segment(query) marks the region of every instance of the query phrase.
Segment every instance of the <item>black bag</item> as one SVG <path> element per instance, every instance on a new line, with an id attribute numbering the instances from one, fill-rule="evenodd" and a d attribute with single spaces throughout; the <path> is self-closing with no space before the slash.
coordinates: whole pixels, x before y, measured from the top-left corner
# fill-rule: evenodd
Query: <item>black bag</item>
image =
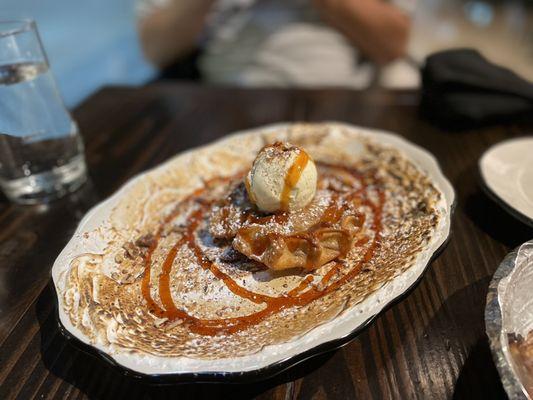
<path id="1" fill-rule="evenodd" d="M 465 128 L 499 122 L 507 122 L 519 119 L 533 119 L 533 84 L 521 78 L 510 70 L 493 64 L 488 61 L 478 52 L 472 49 L 456 49 L 436 53 L 428 57 L 422 71 L 422 89 L 421 108 L 422 114 L 438 125 L 447 128 Z"/>

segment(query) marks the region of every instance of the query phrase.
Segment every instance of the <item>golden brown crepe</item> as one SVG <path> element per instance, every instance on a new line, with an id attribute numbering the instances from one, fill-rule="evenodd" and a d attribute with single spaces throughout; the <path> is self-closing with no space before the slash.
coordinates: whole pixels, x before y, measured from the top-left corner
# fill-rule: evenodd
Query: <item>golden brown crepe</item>
<path id="1" fill-rule="evenodd" d="M 290 341 L 357 304 L 382 285 L 412 266 L 418 256 L 428 245 L 442 217 L 442 196 L 426 176 L 398 151 L 335 125 L 292 125 L 290 130 L 235 137 L 185 154 L 131 184 L 111 212 L 108 223 L 87 235 L 87 240 L 105 240 L 103 251 L 86 253 L 74 259 L 69 270 L 63 274 L 62 306 L 72 324 L 93 342 L 136 352 L 165 356 L 184 356 L 196 358 L 234 357 L 253 353 L 268 345 Z M 306 208 L 281 220 L 252 213 L 238 196 L 243 195 L 242 180 L 258 151 L 266 144 L 285 139 L 305 149 L 318 164 L 319 186 L 314 201 Z M 300 234 L 308 231 L 317 228 L 314 246 L 320 249 L 316 269 L 305 267 L 311 250 L 308 240 L 301 239 Z M 338 215 L 327 225 L 318 225 L 327 207 L 336 202 L 343 205 Z M 267 239 L 260 245 L 270 253 L 253 250 L 260 237 Z M 292 264 L 297 268 L 275 272 L 276 267 Z"/>
<path id="2" fill-rule="evenodd" d="M 259 262 L 269 268 L 278 271 L 296 268 L 303 268 L 307 270 L 313 270 L 333 260 L 345 255 L 354 244 L 364 220 L 364 214 L 358 211 L 358 203 L 347 185 L 344 192 L 333 191 L 329 185 L 336 180 L 339 185 L 343 185 L 327 172 L 328 168 L 324 168 L 323 175 L 319 182 L 323 188 L 317 192 L 311 203 L 303 209 L 290 212 L 281 212 L 264 215 L 250 202 L 243 183 L 237 178 L 237 185 L 229 190 L 223 201 L 214 205 L 208 218 L 209 232 L 214 238 L 226 240 L 236 250 L 248 258 Z"/>

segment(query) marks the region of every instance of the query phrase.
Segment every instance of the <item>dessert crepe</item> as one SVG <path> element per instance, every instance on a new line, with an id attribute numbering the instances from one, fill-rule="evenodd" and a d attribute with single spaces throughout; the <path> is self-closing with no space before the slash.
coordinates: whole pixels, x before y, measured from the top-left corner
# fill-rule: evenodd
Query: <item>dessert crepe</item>
<path id="1" fill-rule="evenodd" d="M 428 246 L 443 216 L 443 196 L 426 175 L 400 152 L 343 126 L 332 124 L 298 124 L 277 130 L 234 136 L 181 155 L 129 184 L 105 223 L 86 233 L 78 254 L 60 277 L 58 285 L 60 305 L 72 324 L 92 343 L 122 351 L 161 356 L 209 359 L 244 356 L 260 351 L 264 346 L 291 341 L 355 306 L 371 293 L 412 266 Z M 280 140 L 299 146 L 315 161 L 318 178 L 316 195 L 304 209 L 284 213 L 283 217 L 258 212 L 248 201 L 243 182 L 257 154 L 264 146 Z M 306 263 L 314 249 L 298 238 L 320 226 L 319 254 L 310 268 Z M 281 238 L 282 250 L 265 255 L 264 251 L 280 243 L 277 239 L 264 242 L 265 237 Z M 334 220 L 324 223 L 332 214 L 336 212 Z"/>

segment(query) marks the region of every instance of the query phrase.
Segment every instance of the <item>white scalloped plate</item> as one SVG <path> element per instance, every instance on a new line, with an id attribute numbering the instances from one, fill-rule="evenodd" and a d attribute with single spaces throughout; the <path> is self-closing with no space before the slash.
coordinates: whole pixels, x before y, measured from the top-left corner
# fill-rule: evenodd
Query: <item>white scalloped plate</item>
<path id="1" fill-rule="evenodd" d="M 416 262 L 412 267 L 385 284 L 357 305 L 345 311 L 332 320 L 317 327 L 289 342 L 268 346 L 253 354 L 241 357 L 210 360 L 181 357 L 164 357 L 145 354 L 141 355 L 128 352 L 114 352 L 104 346 L 91 344 L 89 339 L 73 326 L 63 310 L 60 296 L 58 296 L 58 306 L 59 318 L 63 331 L 70 337 L 74 337 L 108 360 L 134 375 L 190 381 L 244 380 L 257 379 L 272 375 L 311 356 L 342 345 L 351 339 L 388 305 L 414 286 L 421 277 L 432 257 L 446 241 L 450 232 L 451 216 L 455 195 L 452 186 L 442 173 L 436 160 L 430 153 L 395 134 L 331 122 L 331 123 L 367 136 L 383 144 L 391 146 L 401 151 L 415 164 L 430 177 L 433 183 L 442 193 L 443 197 L 440 206 L 444 215 L 427 249 L 418 255 Z M 156 170 L 167 167 L 168 162 L 133 178 L 112 196 L 89 211 L 80 223 L 74 235 L 55 261 L 52 270 L 52 276 L 57 294 L 62 292 L 59 275 L 70 267 L 70 261 L 79 254 L 90 252 L 89 245 L 83 242 L 83 234 L 103 224 L 109 216 L 110 211 L 131 185 Z M 236 133 L 233 135 L 251 135 L 261 132 L 286 129 L 289 124 L 282 123 Z M 187 153 L 175 156 L 182 157 Z"/>
<path id="2" fill-rule="evenodd" d="M 479 162 L 480 172 L 485 185 L 496 200 L 508 211 L 523 222 L 533 227 L 533 136 L 503 141 L 493 146 L 485 152 Z"/>

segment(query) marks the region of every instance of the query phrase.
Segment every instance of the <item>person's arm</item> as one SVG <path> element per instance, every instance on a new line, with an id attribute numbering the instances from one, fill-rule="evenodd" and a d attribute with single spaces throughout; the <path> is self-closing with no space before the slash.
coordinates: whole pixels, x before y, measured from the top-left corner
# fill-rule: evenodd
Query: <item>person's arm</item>
<path id="1" fill-rule="evenodd" d="M 382 0 L 313 0 L 323 19 L 341 32 L 367 57 L 378 64 L 385 64 L 405 55 L 411 24 L 410 17 L 401 10 L 393 5 Z"/>
<path id="2" fill-rule="evenodd" d="M 138 21 L 138 28 L 141 45 L 145 56 L 156 66 L 163 68 L 169 65 L 178 58 L 193 50 L 197 43 L 198 38 L 204 26 L 206 17 L 215 0 L 170 0 L 168 6 L 156 8 L 145 15 L 141 15 Z"/>

